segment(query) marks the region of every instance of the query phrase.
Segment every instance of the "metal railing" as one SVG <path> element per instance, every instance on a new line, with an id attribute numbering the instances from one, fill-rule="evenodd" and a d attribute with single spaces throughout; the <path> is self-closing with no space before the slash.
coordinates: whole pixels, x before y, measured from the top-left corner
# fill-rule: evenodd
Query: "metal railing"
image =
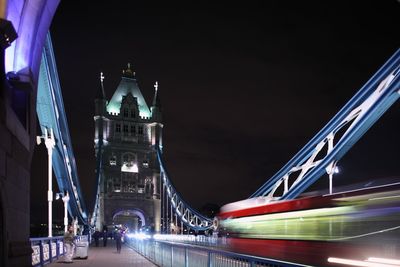
<path id="1" fill-rule="evenodd" d="M 287 262 L 271 259 L 247 255 L 221 250 L 198 246 L 187 244 L 172 243 L 164 241 L 158 241 L 152 238 L 148 239 L 130 238 L 127 242 L 128 245 L 140 254 L 159 266 L 166 267 L 177 267 L 181 266 L 186 267 L 228 267 L 232 266 L 237 267 L 275 267 L 298 266 L 308 266 L 305 265 Z"/>
<path id="2" fill-rule="evenodd" d="M 190 235 L 181 234 L 183 235 L 178 234 L 176 235 L 160 234 L 156 234 L 152 236 L 153 240 L 162 242 L 163 241 L 167 242 L 182 243 L 191 245 L 195 245 L 205 247 L 221 249 L 223 250 L 228 247 L 227 238 L 228 237 L 222 236 L 224 237 L 219 237 L 216 235 L 204 236 L 206 235 L 196 235 L 188 234 Z"/>
<path id="3" fill-rule="evenodd" d="M 52 262 L 57 259 L 64 254 L 64 245 L 62 235 L 57 237 L 32 238 L 30 239 L 32 250 L 33 250 L 32 255 L 32 266 L 44 266 L 44 265 Z"/>
<path id="4" fill-rule="evenodd" d="M 184 235 L 176 234 L 178 235 L 159 234 L 155 234 L 154 236 L 153 234 L 153 239 L 157 241 L 167 241 L 172 242 L 187 243 L 195 245 L 208 246 L 218 246 L 225 245 L 225 238 L 219 238 L 216 236 L 193 235 Z"/>
<path id="5" fill-rule="evenodd" d="M 39 266 L 43 266 L 57 260 L 64 255 L 65 251 L 64 247 L 63 236 L 59 236 L 55 237 L 51 237 L 31 238 L 30 239 L 32 250 L 32 266 L 38 267 Z M 77 242 L 84 241 L 88 241 L 88 236 L 84 235 L 82 236 L 76 236 L 75 241 Z"/>

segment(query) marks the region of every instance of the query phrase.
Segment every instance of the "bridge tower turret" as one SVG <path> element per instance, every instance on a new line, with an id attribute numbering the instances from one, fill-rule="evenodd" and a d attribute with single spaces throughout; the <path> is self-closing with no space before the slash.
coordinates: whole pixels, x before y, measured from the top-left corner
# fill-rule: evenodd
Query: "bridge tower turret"
<path id="1" fill-rule="evenodd" d="M 96 161 L 96 176 L 100 182 L 103 178 L 103 172 L 102 157 L 104 150 L 104 145 L 108 142 L 104 139 L 107 135 L 105 131 L 107 128 L 107 122 L 110 122 L 106 116 L 106 107 L 107 103 L 103 81 L 105 77 L 104 77 L 102 71 L 100 74 L 100 85 L 97 90 L 96 94 L 95 103 L 95 112 L 94 117 L 95 127 L 94 142 Z M 99 208 L 103 206 L 102 202 L 104 199 L 104 189 L 103 184 L 99 182 L 98 194 L 100 196 L 95 204 L 96 206 L 94 211 L 96 220 L 95 223 L 96 223 L 95 227 L 100 230 L 103 224 L 104 218 L 103 210 Z"/>
<path id="2" fill-rule="evenodd" d="M 95 114 L 94 118 L 95 124 L 95 142 L 98 141 L 103 141 L 104 136 L 103 129 L 104 129 L 103 124 L 106 119 L 105 114 L 106 116 L 106 108 L 107 102 L 105 94 L 104 86 L 103 82 L 104 78 L 102 71 L 100 74 L 100 85 L 97 91 L 96 97 L 95 100 Z"/>
<path id="3" fill-rule="evenodd" d="M 128 226 L 132 230 L 137 230 L 141 227 L 145 230 L 151 230 L 159 232 L 161 218 L 160 191 L 159 187 L 160 181 L 160 168 L 157 159 L 157 153 L 154 145 L 161 143 L 162 138 L 161 133 L 161 113 L 159 100 L 156 94 L 150 110 L 139 88 L 135 73 L 128 63 L 128 67 L 124 70 L 119 84 L 111 99 L 107 101 L 105 95 L 104 88 L 101 83 L 99 95 L 95 101 L 96 108 L 95 115 L 95 147 L 97 153 L 101 148 L 101 157 L 97 158 L 102 162 L 98 166 L 99 188 L 98 208 L 96 226 L 100 230 L 104 225 L 121 224 Z"/>
<path id="4" fill-rule="evenodd" d="M 151 108 L 151 134 L 152 132 L 151 141 L 153 146 L 158 145 L 162 150 L 162 127 L 163 129 L 162 118 L 161 106 L 160 97 L 158 91 L 158 82 L 156 81 L 154 85 L 155 91 Z"/>

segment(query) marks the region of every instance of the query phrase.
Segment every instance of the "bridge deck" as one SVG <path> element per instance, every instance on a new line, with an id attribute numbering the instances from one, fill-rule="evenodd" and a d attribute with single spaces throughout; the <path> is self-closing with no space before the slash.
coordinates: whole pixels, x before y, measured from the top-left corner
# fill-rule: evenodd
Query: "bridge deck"
<path id="1" fill-rule="evenodd" d="M 62 257 L 57 261 L 45 266 L 51 267 L 72 266 L 80 266 L 84 267 L 88 266 L 105 267 L 123 267 L 130 266 L 151 267 L 156 266 L 145 258 L 140 255 L 129 247 L 122 245 L 122 249 L 120 254 L 117 253 L 116 248 L 115 242 L 112 240 L 108 240 L 107 247 L 103 247 L 102 241 L 98 247 L 91 245 L 88 252 L 88 259 L 74 259 L 72 264 L 68 264 L 64 263 Z"/>

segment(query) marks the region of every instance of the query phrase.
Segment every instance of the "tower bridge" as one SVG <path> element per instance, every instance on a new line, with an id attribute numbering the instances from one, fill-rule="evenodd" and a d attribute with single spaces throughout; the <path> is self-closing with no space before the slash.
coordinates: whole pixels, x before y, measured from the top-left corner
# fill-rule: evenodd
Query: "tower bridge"
<path id="1" fill-rule="evenodd" d="M 143 225 L 156 232 L 160 232 L 161 216 L 160 183 L 160 172 L 157 160 L 155 146 L 162 145 L 162 130 L 160 102 L 157 92 L 157 84 L 151 108 L 149 108 L 138 86 L 135 74 L 129 63 L 127 69 L 123 73 L 120 83 L 109 101 L 106 99 L 102 77 L 98 95 L 95 101 L 95 148 L 99 167 L 96 171 L 98 177 L 100 190 L 93 218 L 98 229 L 102 229 L 104 225 L 110 225 L 124 223 L 129 225 L 131 229 L 139 230 Z M 128 217 L 132 217 L 129 222 Z"/>
<path id="2" fill-rule="evenodd" d="M 397 235 L 399 231 L 399 200 L 400 184 L 396 183 L 327 195 L 299 198 L 300 194 L 324 174 L 333 175 L 337 163 L 352 146 L 400 96 L 400 49 L 396 52 L 314 138 L 280 170 L 247 199 L 224 206 L 214 222 L 193 209 L 180 195 L 163 161 L 162 144 L 162 114 L 157 81 L 152 103 L 149 108 L 139 88 L 133 68 L 128 64 L 112 97 L 108 100 L 105 94 L 102 73 L 95 103 L 95 122 L 94 145 L 96 160 L 95 172 L 97 184 L 95 206 L 88 209 L 84 202 L 68 127 L 59 83 L 55 58 L 48 29 L 59 1 L 9 1 L 0 3 L 0 39 L 2 58 L 1 70 L 0 121 L 1 144 L 0 149 L 0 266 L 40 266 L 52 263 L 64 254 L 62 238 L 51 236 L 51 214 L 53 197 L 52 184 L 48 184 L 49 226 L 49 238 L 29 240 L 29 167 L 36 141 L 44 140 L 49 153 L 49 179 L 53 170 L 60 190 L 69 195 L 68 213 L 71 220 L 85 229 L 88 236 L 96 229 L 101 229 L 105 226 L 123 224 L 131 228 L 131 235 L 125 237 L 128 245 L 151 261 L 161 266 L 300 266 L 318 265 L 341 266 L 352 263 L 362 266 L 399 266 L 399 248 Z M 200 233 L 213 229 L 214 236 L 182 235 L 184 228 Z M 36 113 L 39 119 L 42 135 L 36 138 Z M 358 261 L 345 259 L 349 254 L 360 257 Z M 126 251 L 128 257 L 141 257 L 132 251 Z M 88 261 L 96 261 L 100 254 L 96 252 Z M 100 251 L 99 247 L 90 247 L 91 251 Z M 377 244 L 376 239 L 383 241 L 384 246 Z M 337 253 L 337 257 L 329 257 L 331 252 Z M 388 255 L 391 259 L 381 259 Z"/>

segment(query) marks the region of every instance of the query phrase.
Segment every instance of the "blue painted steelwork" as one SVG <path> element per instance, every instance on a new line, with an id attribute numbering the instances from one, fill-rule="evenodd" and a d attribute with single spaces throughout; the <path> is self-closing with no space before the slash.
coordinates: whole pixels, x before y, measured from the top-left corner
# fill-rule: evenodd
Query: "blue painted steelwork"
<path id="1" fill-rule="evenodd" d="M 53 170 L 57 179 L 59 190 L 62 192 L 68 191 L 70 198 L 68 207 L 69 213 L 73 218 L 77 218 L 80 224 L 87 224 L 87 213 L 83 197 L 80 186 L 70 135 L 61 92 L 54 54 L 52 46 L 50 34 L 48 33 L 43 51 L 39 74 L 37 104 L 37 113 L 42 133 L 43 133 L 45 128 L 53 129 L 54 135 L 56 142 L 52 157 L 53 166 Z"/>
<path id="2" fill-rule="evenodd" d="M 345 154 L 400 96 L 400 48 L 378 71 L 336 115 L 325 127 L 278 172 L 255 192 L 250 197 L 270 196 L 271 200 L 281 199 L 294 199 L 311 185 L 325 173 L 331 174 L 337 161 L 341 159 Z M 289 176 L 297 172 L 301 172 L 290 188 L 288 182 Z M 281 184 L 285 187 L 282 196 L 275 198 L 274 193 Z M 316 160 L 317 154 L 321 152 L 322 148 L 327 146 L 328 151 L 322 159 Z M 334 142 L 335 134 L 344 129 L 347 131 Z"/>
<path id="3" fill-rule="evenodd" d="M 95 173 L 96 181 L 95 185 L 96 187 L 96 191 L 95 202 L 93 211 L 90 222 L 89 222 L 92 227 L 96 227 L 96 226 L 98 222 L 100 209 L 100 184 L 102 172 L 102 167 L 103 145 L 104 145 L 103 138 L 103 130 L 102 121 L 100 124 L 99 135 L 98 142 L 97 140 L 96 163 Z"/>
<path id="4" fill-rule="evenodd" d="M 162 153 L 160 147 L 156 146 L 158 160 L 160 164 L 160 173 L 162 181 L 165 187 L 172 206 L 175 213 L 184 224 L 191 229 L 201 231 L 210 229 L 212 226 L 212 219 L 206 217 L 202 215 L 197 211 L 189 206 L 183 199 L 173 185 L 166 170 L 164 162 L 162 157 Z"/>
<path id="5" fill-rule="evenodd" d="M 98 146 L 97 150 L 95 175 L 96 177 L 96 192 L 94 208 L 90 223 L 91 226 L 96 227 L 99 214 L 100 204 L 100 184 L 102 172 L 102 162 L 103 148 L 103 144 L 102 129 L 101 132 L 101 136 L 98 141 Z"/>

